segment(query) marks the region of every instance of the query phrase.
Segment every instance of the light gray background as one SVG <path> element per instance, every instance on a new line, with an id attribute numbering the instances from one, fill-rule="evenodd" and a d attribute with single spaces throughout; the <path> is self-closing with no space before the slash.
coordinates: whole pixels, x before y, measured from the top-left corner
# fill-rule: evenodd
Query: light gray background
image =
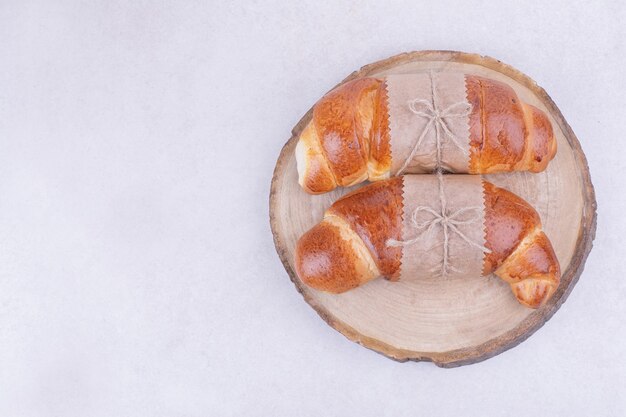
<path id="1" fill-rule="evenodd" d="M 626 139 L 624 135 L 626 7 L 623 2 L 557 1 L 419 1 L 391 2 L 251 1 L 239 3 L 208 1 L 106 1 L 0 0 L 0 416 L 414 416 L 418 415 L 513 416 L 616 416 L 624 413 L 626 382 L 626 283 L 624 269 Z M 587 154 L 599 204 L 598 236 L 581 280 L 561 310 L 527 342 L 486 362 L 449 371 L 427 363 L 396 363 L 352 343 L 326 325 L 295 291 L 275 252 L 268 222 L 268 195 L 274 163 L 294 124 L 323 93 L 359 66 L 406 50 L 452 49 L 491 55 L 527 73 L 549 92 L 577 134 Z"/>

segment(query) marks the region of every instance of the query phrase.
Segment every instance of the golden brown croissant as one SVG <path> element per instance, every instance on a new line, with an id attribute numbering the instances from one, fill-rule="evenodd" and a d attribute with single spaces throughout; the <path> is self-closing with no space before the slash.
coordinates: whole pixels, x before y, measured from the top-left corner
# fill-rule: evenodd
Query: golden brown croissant
<path id="1" fill-rule="evenodd" d="M 381 276 L 391 280 L 397 280 L 400 273 L 403 248 L 387 245 L 389 239 L 400 239 L 402 234 L 403 186 L 404 177 L 397 177 L 384 181 L 376 182 L 358 189 L 338 200 L 325 212 L 324 219 L 301 237 L 297 244 L 295 258 L 296 271 L 302 281 L 313 288 L 332 293 L 341 293 Z M 485 246 L 490 252 L 483 254 L 482 274 L 487 275 L 493 272 L 509 284 L 518 301 L 525 306 L 536 308 L 549 299 L 559 285 L 560 267 L 550 242 L 542 230 L 539 215 L 526 201 L 506 190 L 483 180 Z"/>
<path id="2" fill-rule="evenodd" d="M 391 174 L 391 154 L 387 82 L 385 78 L 361 78 L 346 83 L 328 93 L 314 106 L 312 119 L 300 134 L 296 152 L 300 185 L 309 193 L 317 194 L 329 191 L 338 186 L 350 186 L 366 180 L 374 181 L 389 178 Z M 521 101 L 511 87 L 501 82 L 473 75 L 464 75 L 467 104 L 471 107 L 468 114 L 469 140 L 469 157 L 468 170 L 462 172 L 472 174 L 528 170 L 534 172 L 543 171 L 556 152 L 556 142 L 551 124 L 544 112 L 537 108 Z M 405 173 L 416 173 L 408 169 Z"/>

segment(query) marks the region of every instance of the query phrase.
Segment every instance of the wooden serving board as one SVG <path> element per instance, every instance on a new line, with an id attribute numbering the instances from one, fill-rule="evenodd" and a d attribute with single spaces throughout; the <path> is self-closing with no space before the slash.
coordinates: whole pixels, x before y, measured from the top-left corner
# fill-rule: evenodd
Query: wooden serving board
<path id="1" fill-rule="evenodd" d="M 303 285 L 294 271 L 294 251 L 297 240 L 304 232 L 322 219 L 323 212 L 338 198 L 351 189 L 342 189 L 323 195 L 313 196 L 304 192 L 298 185 L 294 152 L 298 136 L 311 118 L 311 109 L 295 126 L 277 161 L 272 182 L 270 197 L 270 220 L 276 249 L 291 279 L 307 301 L 328 324 L 351 340 L 396 360 L 432 361 L 443 368 L 478 362 L 500 353 L 523 341 L 544 324 L 564 302 L 578 280 L 591 247 L 596 227 L 596 202 L 585 156 L 576 137 L 556 106 L 544 90 L 528 77 L 515 69 L 492 58 L 452 51 L 421 51 L 402 54 L 368 65 L 348 76 L 344 82 L 363 76 L 373 76 L 431 70 L 451 70 L 480 75 L 506 82 L 514 88 L 521 99 L 542 109 L 550 116 L 558 142 L 558 153 L 545 172 L 534 174 L 525 172 L 485 175 L 486 179 L 519 195 L 533 205 L 540 214 L 544 229 L 553 244 L 562 269 L 561 283 L 557 291 L 545 306 L 536 311 L 522 306 L 515 299 L 508 285 L 495 276 L 454 279 L 434 278 L 430 280 L 390 282 L 381 278 L 341 295 L 326 294 Z"/>

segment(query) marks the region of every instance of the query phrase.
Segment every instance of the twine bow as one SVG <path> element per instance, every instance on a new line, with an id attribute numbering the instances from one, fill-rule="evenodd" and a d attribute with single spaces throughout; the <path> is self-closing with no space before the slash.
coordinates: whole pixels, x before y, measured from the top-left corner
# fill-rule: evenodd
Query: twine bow
<path id="1" fill-rule="evenodd" d="M 487 253 L 492 252 L 487 248 L 473 241 L 459 229 L 459 226 L 471 224 L 480 221 L 481 207 L 464 207 L 451 212 L 447 207 L 447 200 L 445 195 L 442 162 L 442 142 L 444 136 L 458 148 L 464 149 L 447 124 L 447 119 L 467 117 L 470 111 L 469 105 L 463 102 L 455 103 L 443 109 L 439 109 L 439 99 L 434 75 L 432 70 L 429 74 L 431 84 L 431 100 L 415 99 L 408 102 L 409 110 L 418 116 L 425 117 L 428 121 L 413 147 L 411 152 L 396 175 L 401 175 L 414 157 L 430 129 L 434 127 L 435 131 L 437 158 L 436 173 L 437 177 L 441 211 L 439 212 L 428 206 L 417 206 L 411 214 L 411 223 L 418 232 L 417 237 L 403 241 L 392 239 L 387 240 L 387 246 L 393 247 L 408 246 L 416 243 L 426 235 L 431 235 L 433 231 L 438 225 L 442 226 L 444 239 L 443 244 L 443 259 L 440 271 L 441 276 L 447 276 L 451 271 L 461 272 L 450 263 L 449 244 L 451 236 L 455 234 L 468 244 Z M 432 215 L 430 219 L 423 221 L 418 221 L 418 216 L 422 211 Z M 468 218 L 466 217 L 468 213 L 474 213 Z M 461 112 L 456 110 L 462 107 Z M 436 266 L 432 272 L 436 272 Z"/>
<path id="2" fill-rule="evenodd" d="M 437 175 L 439 187 L 439 194 L 441 206 L 441 211 L 439 212 L 428 206 L 419 206 L 415 208 L 411 215 L 411 221 L 414 228 L 418 231 L 418 235 L 414 238 L 402 241 L 391 239 L 387 240 L 387 246 L 393 247 L 408 246 L 416 243 L 426 235 L 430 236 L 437 225 L 441 225 L 444 237 L 443 246 L 443 259 L 440 272 L 442 276 L 447 276 L 451 271 L 458 272 L 463 272 L 451 265 L 449 251 L 449 243 L 451 235 L 455 234 L 471 246 L 481 250 L 486 253 L 491 253 L 489 249 L 473 241 L 465 234 L 460 230 L 458 226 L 471 224 L 480 221 L 480 213 L 481 207 L 464 207 L 451 212 L 447 207 L 447 202 L 444 189 L 443 174 L 439 171 Z M 429 213 L 433 217 L 424 221 L 418 221 L 418 214 L 422 212 Z M 466 218 L 467 213 L 473 213 L 473 216 Z M 436 272 L 436 266 L 431 272 Z"/>
<path id="3" fill-rule="evenodd" d="M 430 130 L 434 127 L 435 132 L 437 155 L 437 170 L 441 170 L 443 133 L 448 140 L 457 147 L 462 150 L 464 149 L 449 127 L 447 120 L 450 119 L 467 117 L 470 113 L 470 108 L 469 104 L 462 102 L 455 103 L 443 109 L 440 109 L 438 91 L 433 71 L 429 71 L 429 75 L 431 88 L 431 100 L 419 99 L 410 100 L 408 103 L 409 110 L 416 115 L 427 119 L 428 121 L 414 145 L 410 153 L 399 170 L 396 175 L 402 175 L 408 167 Z"/>

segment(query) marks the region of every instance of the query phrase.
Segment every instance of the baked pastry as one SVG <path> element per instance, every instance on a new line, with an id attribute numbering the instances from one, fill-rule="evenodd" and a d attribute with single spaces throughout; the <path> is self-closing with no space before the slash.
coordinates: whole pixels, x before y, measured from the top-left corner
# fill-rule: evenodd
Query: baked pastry
<path id="1" fill-rule="evenodd" d="M 376 182 L 360 188 L 337 200 L 325 213 L 322 221 L 304 234 L 297 243 L 295 254 L 295 265 L 298 276 L 308 286 L 331 293 L 342 293 L 382 276 L 390 280 L 415 279 L 409 275 L 419 274 L 430 256 L 440 257 L 433 261 L 436 266 L 448 262 L 447 268 L 454 269 L 448 259 L 441 260 L 441 248 L 445 233 L 444 254 L 460 266 L 465 265 L 484 276 L 493 273 L 508 283 L 518 301 L 528 307 L 537 308 L 550 298 L 559 285 L 560 275 L 559 263 L 549 240 L 543 231 L 538 213 L 526 201 L 507 190 L 497 187 L 478 176 L 460 175 L 409 175 Z M 456 271 L 462 275 L 467 273 L 467 267 Z M 422 246 L 416 250 L 415 243 Z"/>
<path id="2" fill-rule="evenodd" d="M 296 148 L 299 182 L 305 191 L 314 194 L 327 192 L 339 186 L 350 186 L 367 180 L 375 181 L 407 173 L 425 173 L 435 171 L 435 160 L 443 162 L 443 168 L 451 172 L 473 174 L 516 171 L 541 172 L 556 153 L 556 141 L 550 120 L 543 111 L 521 100 L 510 86 L 502 82 L 478 76 L 444 72 L 390 76 L 383 78 L 365 77 L 346 82 L 327 94 L 314 106 L 312 118 L 300 134 Z M 443 150 L 443 155 L 435 155 L 435 149 Z"/>

